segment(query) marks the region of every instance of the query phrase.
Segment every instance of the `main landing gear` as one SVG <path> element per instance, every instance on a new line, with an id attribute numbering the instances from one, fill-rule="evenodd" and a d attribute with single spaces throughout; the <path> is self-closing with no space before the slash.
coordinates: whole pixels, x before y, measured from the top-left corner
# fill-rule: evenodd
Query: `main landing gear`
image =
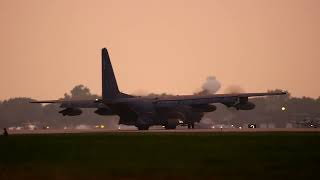
<path id="1" fill-rule="evenodd" d="M 137 129 L 140 130 L 148 130 L 149 129 L 149 125 L 139 125 L 135 127 L 139 128 Z"/>
<path id="2" fill-rule="evenodd" d="M 167 124 L 169 125 L 165 125 L 165 129 L 176 129 L 176 125 L 174 124 Z"/>
<path id="3" fill-rule="evenodd" d="M 188 129 L 194 129 L 194 122 L 190 122 L 189 124 L 188 122 Z"/>

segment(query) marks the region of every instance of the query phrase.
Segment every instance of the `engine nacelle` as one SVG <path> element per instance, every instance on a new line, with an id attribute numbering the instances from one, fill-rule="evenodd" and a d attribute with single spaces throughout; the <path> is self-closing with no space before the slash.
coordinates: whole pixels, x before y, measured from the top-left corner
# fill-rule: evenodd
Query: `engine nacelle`
<path id="1" fill-rule="evenodd" d="M 192 110 L 196 112 L 212 112 L 216 110 L 218 108 L 214 105 L 205 104 L 202 104 L 198 105 L 194 105 L 192 106 Z"/>
<path id="2" fill-rule="evenodd" d="M 76 116 L 82 114 L 82 110 L 78 108 L 67 108 L 58 112 L 60 113 L 64 116 Z"/>
<path id="3" fill-rule="evenodd" d="M 110 110 L 112 109 L 106 108 L 99 108 L 95 111 L 93 112 L 99 115 L 114 115 L 114 113 Z"/>
<path id="4" fill-rule="evenodd" d="M 255 108 L 255 104 L 251 102 L 247 102 L 243 103 L 240 103 L 233 106 L 238 110 L 251 110 Z"/>

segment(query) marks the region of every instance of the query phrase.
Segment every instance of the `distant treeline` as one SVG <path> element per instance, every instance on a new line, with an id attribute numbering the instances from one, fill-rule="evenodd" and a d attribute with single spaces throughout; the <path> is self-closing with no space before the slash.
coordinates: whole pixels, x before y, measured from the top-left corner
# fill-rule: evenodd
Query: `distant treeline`
<path id="1" fill-rule="evenodd" d="M 74 127 L 81 124 L 92 125 L 104 124 L 105 127 L 114 128 L 117 126 L 117 116 L 100 116 L 94 113 L 95 109 L 82 109 L 83 113 L 79 116 L 63 116 L 58 112 L 62 110 L 59 106 L 59 104 L 47 104 L 43 105 L 39 104 L 30 104 L 29 102 L 34 100 L 34 99 L 23 97 L 13 98 L 0 102 L 0 127 L 22 127 L 29 124 L 34 124 L 40 128 L 47 126 L 55 128 Z M 91 94 L 90 89 L 82 85 L 77 85 L 69 93 L 65 93 L 63 98 L 59 98 L 62 100 L 90 99 L 94 99 L 99 98 L 99 95 Z"/>
<path id="2" fill-rule="evenodd" d="M 221 104 L 215 104 L 218 108 L 216 111 L 206 114 L 204 118 L 204 123 L 223 124 L 232 124 L 236 126 L 241 126 L 244 124 L 252 123 L 261 124 L 273 124 L 277 127 L 284 127 L 289 123 L 294 124 L 294 122 L 302 120 L 306 118 L 320 118 L 320 97 L 316 99 L 305 97 L 300 98 L 292 97 L 289 94 L 284 96 L 274 96 L 259 98 L 253 98 L 250 101 L 256 104 L 256 109 L 249 111 L 237 111 L 232 108 L 228 108 Z M 20 97 L 18 98 L 13 98 L 0 102 L 0 128 L 23 126 L 29 123 L 36 124 L 38 127 L 47 126 L 58 128 L 69 127 L 74 127 L 81 124 L 94 125 L 103 124 L 107 128 L 116 128 L 117 126 L 118 116 L 100 116 L 95 114 L 93 109 L 83 109 L 83 113 L 79 116 L 70 117 L 68 116 L 63 116 L 57 112 L 61 110 L 58 104 L 49 104 L 45 105 L 37 104 L 30 104 L 29 102 L 35 100 L 30 98 Z M 77 99 L 92 99 L 101 98 L 97 95 L 91 94 L 90 89 L 83 85 L 77 85 L 69 93 L 65 93 L 62 99 L 66 100 Z M 197 94 L 206 94 L 207 92 L 203 91 Z M 167 94 L 162 94 L 159 96 L 171 96 Z M 157 94 L 149 94 L 149 96 L 157 96 Z M 281 90 L 273 90 L 269 92 L 276 92 Z"/>
<path id="3" fill-rule="evenodd" d="M 285 127 L 290 124 L 293 126 L 295 126 L 297 122 L 300 122 L 306 119 L 320 120 L 320 96 L 316 99 L 305 97 L 299 98 L 293 97 L 292 98 L 288 92 L 288 95 L 282 96 L 273 96 L 258 98 L 252 98 L 250 101 L 256 105 L 255 109 L 247 111 L 236 111 L 231 108 L 227 108 L 222 105 L 217 105 L 218 107 L 217 111 L 207 114 L 206 118 L 207 117 L 211 119 L 217 123 L 228 124 L 234 124 L 238 126 L 241 126 L 245 124 L 254 123 L 260 125 L 262 124 L 267 125 L 267 124 L 272 125 L 272 124 L 276 127 Z M 273 90 L 272 92 L 276 92 L 281 90 Z"/>

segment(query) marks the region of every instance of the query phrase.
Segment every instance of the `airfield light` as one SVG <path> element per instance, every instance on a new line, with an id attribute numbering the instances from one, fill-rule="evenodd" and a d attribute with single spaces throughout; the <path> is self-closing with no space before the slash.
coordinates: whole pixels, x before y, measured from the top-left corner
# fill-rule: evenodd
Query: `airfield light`
<path id="1" fill-rule="evenodd" d="M 99 127 L 103 128 L 106 126 L 102 125 Z"/>
<path id="2" fill-rule="evenodd" d="M 287 110 L 285 109 L 287 108 L 283 106 L 281 109 L 283 111 Z"/>

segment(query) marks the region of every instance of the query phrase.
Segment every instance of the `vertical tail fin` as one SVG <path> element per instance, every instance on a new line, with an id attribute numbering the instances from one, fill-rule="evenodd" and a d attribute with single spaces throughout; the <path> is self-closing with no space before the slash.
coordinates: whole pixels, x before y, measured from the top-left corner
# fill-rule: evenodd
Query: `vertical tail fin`
<path id="1" fill-rule="evenodd" d="M 111 99 L 115 98 L 121 94 L 119 90 L 112 66 L 107 49 L 103 47 L 102 52 L 102 98 L 105 99 Z"/>

